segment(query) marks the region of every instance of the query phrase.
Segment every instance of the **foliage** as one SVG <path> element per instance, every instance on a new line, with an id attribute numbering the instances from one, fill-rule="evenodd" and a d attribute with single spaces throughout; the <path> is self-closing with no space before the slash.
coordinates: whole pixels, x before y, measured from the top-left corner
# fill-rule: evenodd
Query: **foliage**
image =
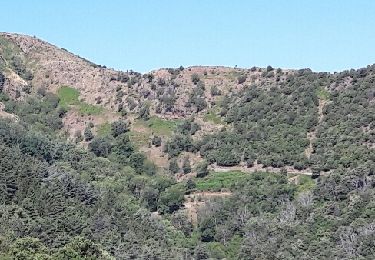
<path id="1" fill-rule="evenodd" d="M 247 160 L 247 156 L 251 155 L 253 160 L 258 159 L 258 162 L 266 166 L 281 167 L 285 165 L 295 166 L 301 169 L 308 167 L 310 163 L 304 155 L 304 151 L 308 144 L 307 135 L 318 123 L 317 112 L 318 99 L 312 86 L 299 84 L 298 90 L 296 82 L 301 84 L 305 79 L 295 79 L 295 82 L 283 83 L 280 87 L 272 86 L 268 89 L 258 88 L 254 86 L 241 90 L 237 95 L 227 96 L 221 103 L 222 112 L 227 123 L 233 124 L 233 128 L 206 136 L 196 144 L 196 147 L 205 158 L 211 163 L 215 162 L 219 165 L 232 166 Z M 291 86 L 296 89 L 287 95 L 283 93 Z"/>
<path id="2" fill-rule="evenodd" d="M 184 175 L 185 174 L 190 173 L 192 169 L 191 166 L 190 162 L 189 157 L 185 157 L 183 161 L 182 167 Z"/>
<path id="3" fill-rule="evenodd" d="M 176 185 L 175 185 L 171 187 L 162 192 L 159 198 L 158 205 L 159 211 L 164 214 L 166 213 L 170 213 L 174 212 L 179 209 L 182 205 L 184 199 L 184 195 L 185 191 L 183 187 Z"/>
<path id="4" fill-rule="evenodd" d="M 204 161 L 200 163 L 196 166 L 196 170 L 197 176 L 198 178 L 202 178 L 208 175 L 209 171 L 208 170 L 208 162 L 206 161 Z"/>
<path id="5" fill-rule="evenodd" d="M 240 77 L 239 75 L 237 79 L 238 83 L 238 84 L 242 84 L 246 81 L 247 77 L 246 75 L 240 75 Z"/>
<path id="6" fill-rule="evenodd" d="M 116 121 L 111 124 L 111 130 L 112 136 L 116 138 L 118 136 L 129 131 L 129 123 L 125 122 L 126 121 L 118 120 L 120 121 Z"/>
<path id="7" fill-rule="evenodd" d="M 168 168 L 171 173 L 174 174 L 178 173 L 180 170 L 178 163 L 176 158 L 172 158 L 169 163 L 169 167 Z"/>
<path id="8" fill-rule="evenodd" d="M 112 148 L 111 140 L 107 137 L 95 137 L 89 144 L 89 150 L 95 154 L 97 156 L 103 157 L 107 157 L 110 153 Z"/>
<path id="9" fill-rule="evenodd" d="M 196 86 L 192 91 L 189 96 L 189 99 L 186 105 L 188 107 L 194 106 L 196 112 L 200 112 L 201 111 L 207 107 L 207 103 L 205 99 L 205 87 L 203 82 L 201 81 L 199 81 Z"/>
<path id="10" fill-rule="evenodd" d="M 157 147 L 160 147 L 162 142 L 162 140 L 160 136 L 154 135 L 152 138 L 151 142 L 152 144 L 153 145 Z"/>
<path id="11" fill-rule="evenodd" d="M 192 138 L 189 136 L 178 134 L 174 136 L 167 142 L 165 147 L 166 151 L 169 155 L 169 157 L 174 157 L 178 156 L 181 152 L 185 151 L 190 152 L 194 150 Z"/>
<path id="12" fill-rule="evenodd" d="M 195 122 L 193 118 L 191 118 L 186 120 L 185 120 L 178 124 L 177 128 L 177 132 L 182 134 L 183 135 L 194 135 L 197 131 L 201 129 L 200 125 Z"/>
<path id="13" fill-rule="evenodd" d="M 191 75 L 191 80 L 195 86 L 196 85 L 197 85 L 198 82 L 200 82 L 200 78 L 198 74 L 195 73 Z"/>
<path id="14" fill-rule="evenodd" d="M 137 173 L 141 173 L 143 169 L 144 163 L 146 159 L 146 158 L 143 154 L 139 153 L 132 153 L 129 158 L 130 166 L 132 166 Z"/>
<path id="15" fill-rule="evenodd" d="M 1 93 L 3 91 L 3 87 L 5 83 L 5 78 L 4 74 L 0 72 L 0 91 Z"/>
<path id="16" fill-rule="evenodd" d="M 196 187 L 198 190 L 205 191 L 219 191 L 222 189 L 230 189 L 234 187 L 237 183 L 243 181 L 248 175 L 248 174 L 238 171 L 230 171 L 228 172 L 218 172 L 212 173 L 207 176 L 203 178 L 198 178 L 196 181 Z"/>
<path id="17" fill-rule="evenodd" d="M 92 134 L 91 128 L 87 127 L 86 127 L 84 131 L 84 135 L 85 141 L 91 141 L 94 137 L 93 132 Z"/>
<path id="18" fill-rule="evenodd" d="M 220 96 L 222 93 L 220 89 L 215 85 L 213 86 L 211 86 L 210 92 L 212 96 Z"/>
<path id="19" fill-rule="evenodd" d="M 373 259 L 375 254 L 374 152 L 374 92 L 375 65 L 361 69 L 332 74 L 314 73 L 308 69 L 285 72 L 270 67 L 263 71 L 267 78 L 255 85 L 227 93 L 220 102 L 220 111 L 214 111 L 227 124 L 218 132 L 192 136 L 198 129 L 193 120 L 175 121 L 158 121 L 152 117 L 146 136 L 139 136 L 149 142 L 150 135 L 171 137 L 165 143 L 166 151 L 176 167 L 178 156 L 183 152 L 198 152 L 206 160 L 196 167 L 197 178 L 177 183 L 173 176 L 157 170 L 154 164 L 138 151 L 135 143 L 134 132 L 130 132 L 120 123 L 98 126 L 98 135 L 88 144 L 89 152 L 61 136 L 62 120 L 68 108 L 80 109 L 79 93 L 71 88 L 61 88 L 55 96 L 44 89 L 16 101 L 1 92 L 1 100 L 5 105 L 5 111 L 17 115 L 20 122 L 0 119 L 0 259 L 259 259 Z M 246 163 L 250 168 L 255 162 L 281 169 L 287 166 L 314 171 L 313 179 L 308 176 L 299 176 L 291 181 L 283 169 L 281 174 L 262 172 L 247 173 L 237 172 L 208 172 L 209 164 L 229 166 Z M 202 194 L 209 191 L 231 190 L 231 196 L 198 196 L 199 205 L 196 227 L 191 224 L 183 209 L 184 196 L 197 190 Z M 197 112 L 204 107 L 205 91 L 204 81 L 198 79 L 186 105 Z M 171 109 L 176 96 L 172 89 L 160 95 L 163 110 Z M 9 46 L 2 44 L 2 55 L 9 63 L 12 58 Z M 21 56 L 12 63 L 21 72 L 25 59 Z M 131 74 L 131 79 L 120 79 L 134 85 L 141 77 Z M 185 174 L 191 167 L 189 160 L 184 158 L 182 167 Z M 304 150 L 311 144 L 313 148 L 309 158 Z M 307 139 L 308 134 L 315 134 L 311 141 Z M 170 70 L 172 77 L 178 72 Z M 150 214 L 157 210 L 161 215 Z"/>
<path id="20" fill-rule="evenodd" d="M 144 104 L 140 109 L 139 114 L 139 118 L 140 118 L 147 121 L 148 120 L 150 119 L 150 109 L 148 104 Z"/>
<path id="21" fill-rule="evenodd" d="M 48 135 L 42 135 L 28 127 L 23 120 L 21 125 L 0 119 L 0 211 L 1 233 L 0 256 L 5 259 L 107 259 L 114 258 L 124 259 L 138 257 L 147 258 L 151 255 L 158 255 L 162 258 L 171 258 L 179 255 L 180 251 L 176 245 L 181 238 L 178 232 L 170 228 L 168 224 L 151 217 L 150 212 L 142 207 L 143 203 L 148 207 L 158 206 L 159 194 L 172 185 L 172 181 L 162 177 L 150 177 L 138 175 L 142 180 L 136 179 L 131 168 L 127 170 L 113 162 L 99 158 L 70 144 L 55 139 Z M 177 196 L 177 201 L 172 193 L 165 193 L 160 205 L 169 205 L 172 209 L 182 204 L 181 196 Z M 179 194 L 185 194 L 182 189 Z M 143 241 L 141 245 L 135 242 Z"/>

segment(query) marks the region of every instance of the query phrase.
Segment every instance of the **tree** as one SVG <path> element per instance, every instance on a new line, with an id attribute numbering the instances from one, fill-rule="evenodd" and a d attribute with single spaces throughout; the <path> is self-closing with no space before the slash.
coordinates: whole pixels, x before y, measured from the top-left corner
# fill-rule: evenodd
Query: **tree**
<path id="1" fill-rule="evenodd" d="M 183 161 L 183 165 L 182 166 L 184 174 L 190 173 L 191 171 L 191 166 L 190 162 L 189 157 L 185 157 Z"/>
<path id="2" fill-rule="evenodd" d="M 201 129 L 200 125 L 195 122 L 193 118 L 189 118 L 191 119 L 184 120 L 181 124 L 178 125 L 178 132 L 179 132 L 184 135 L 194 135 L 197 131 Z"/>
<path id="3" fill-rule="evenodd" d="M 198 74 L 195 73 L 191 75 L 191 80 L 195 86 L 196 85 L 197 85 L 198 82 L 200 82 L 200 78 Z"/>
<path id="4" fill-rule="evenodd" d="M 113 148 L 113 152 L 116 154 L 121 156 L 127 158 L 133 153 L 134 149 L 129 137 L 127 134 L 123 134 L 119 136 L 118 136 L 116 140 L 115 144 Z"/>
<path id="5" fill-rule="evenodd" d="M 111 141 L 106 137 L 97 137 L 96 139 L 95 137 L 91 143 L 89 143 L 89 150 L 99 157 L 106 157 L 110 154 L 112 147 Z"/>
<path id="6" fill-rule="evenodd" d="M 178 173 L 180 169 L 178 165 L 177 159 L 176 158 L 172 158 L 170 161 L 169 166 L 169 171 L 173 174 L 174 174 Z"/>
<path id="7" fill-rule="evenodd" d="M 274 69 L 272 66 L 268 65 L 266 69 L 267 72 L 273 71 Z"/>
<path id="8" fill-rule="evenodd" d="M 94 137 L 94 136 L 90 128 L 88 127 L 86 127 L 84 131 L 84 138 L 86 142 L 91 141 Z"/>
<path id="9" fill-rule="evenodd" d="M 143 170 L 144 160 L 145 162 L 146 158 L 142 153 L 134 153 L 130 155 L 129 160 L 130 166 L 134 168 L 135 171 L 139 174 L 141 174 Z"/>
<path id="10" fill-rule="evenodd" d="M 188 179 L 187 184 L 186 182 L 186 187 L 189 192 L 192 190 L 194 190 L 196 188 L 196 184 L 192 179 Z"/>
<path id="11" fill-rule="evenodd" d="M 208 175 L 209 171 L 208 170 L 208 162 L 206 161 L 202 161 L 204 162 L 199 163 L 196 168 L 197 177 L 200 178 L 202 178 Z"/>
<path id="12" fill-rule="evenodd" d="M 242 84 L 246 81 L 247 77 L 246 75 L 240 75 L 239 77 L 238 75 L 237 81 L 238 79 L 238 84 Z"/>
<path id="13" fill-rule="evenodd" d="M 55 259 L 67 260 L 72 259 L 97 259 L 108 260 L 112 259 L 108 253 L 103 250 L 96 244 L 89 240 L 82 237 L 75 237 L 71 242 L 66 245 L 61 249 L 54 255 Z"/>
<path id="14" fill-rule="evenodd" d="M 159 198 L 158 205 L 158 211 L 163 214 L 168 213 L 172 213 L 178 210 L 183 204 L 185 191 L 183 187 L 184 186 L 177 186 L 175 185 L 168 188 L 163 192 L 161 194 Z"/>
<path id="15" fill-rule="evenodd" d="M 23 237 L 25 238 L 20 238 L 15 241 L 12 245 L 10 251 L 10 256 L 13 257 L 8 259 L 21 259 L 25 260 L 44 259 L 50 259 L 47 248 L 41 243 L 39 239 L 35 238 L 27 237 Z"/>
<path id="16" fill-rule="evenodd" d="M 114 138 L 118 137 L 120 135 L 129 131 L 129 124 L 126 122 L 122 120 L 118 120 L 120 121 L 116 121 L 111 124 L 111 132 Z"/>
<path id="17" fill-rule="evenodd" d="M 222 94 L 221 90 L 215 85 L 211 87 L 210 91 L 212 96 L 218 96 Z"/>
<path id="18" fill-rule="evenodd" d="M 149 120 L 150 116 L 150 110 L 149 105 L 146 104 L 144 105 L 140 108 L 139 114 L 139 118 L 141 118 L 145 120 Z"/>
<path id="19" fill-rule="evenodd" d="M 160 136 L 154 135 L 151 142 L 153 143 L 151 144 L 157 146 L 155 147 L 159 147 L 161 146 L 162 140 Z"/>
<path id="20" fill-rule="evenodd" d="M 5 83 L 5 77 L 0 71 L 0 94 L 3 90 L 3 87 Z"/>

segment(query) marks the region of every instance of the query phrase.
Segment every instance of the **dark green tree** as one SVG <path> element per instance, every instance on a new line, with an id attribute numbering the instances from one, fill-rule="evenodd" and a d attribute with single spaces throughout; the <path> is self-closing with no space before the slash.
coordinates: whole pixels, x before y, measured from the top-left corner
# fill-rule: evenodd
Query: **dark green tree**
<path id="1" fill-rule="evenodd" d="M 148 104 L 143 105 L 140 109 L 139 114 L 139 118 L 141 118 L 145 120 L 149 120 L 150 118 L 150 109 Z"/>
<path id="2" fill-rule="evenodd" d="M 178 165 L 177 159 L 176 158 L 172 158 L 169 163 L 169 171 L 173 174 L 175 174 L 179 172 L 180 170 L 179 166 Z"/>
<path id="3" fill-rule="evenodd" d="M 107 157 L 110 153 L 112 148 L 112 144 L 110 139 L 106 137 L 96 137 L 90 142 L 88 147 L 90 151 L 94 153 L 96 156 L 103 157 Z"/>
<path id="4" fill-rule="evenodd" d="M 191 166 L 190 162 L 189 157 L 185 157 L 183 161 L 182 169 L 183 169 L 184 174 L 190 173 L 191 171 Z"/>
<path id="5" fill-rule="evenodd" d="M 142 153 L 138 153 L 132 153 L 129 158 L 130 167 L 131 165 L 139 175 L 140 174 L 143 172 L 143 166 L 146 159 L 146 158 Z"/>
<path id="6" fill-rule="evenodd" d="M 86 142 L 91 141 L 94 137 L 94 136 L 90 128 L 88 127 L 86 127 L 84 131 L 84 138 Z"/>
<path id="7" fill-rule="evenodd" d="M 118 120 L 120 121 L 116 121 L 111 124 L 111 132 L 112 136 L 116 138 L 118 136 L 129 131 L 129 124 L 126 122 L 122 120 Z"/>

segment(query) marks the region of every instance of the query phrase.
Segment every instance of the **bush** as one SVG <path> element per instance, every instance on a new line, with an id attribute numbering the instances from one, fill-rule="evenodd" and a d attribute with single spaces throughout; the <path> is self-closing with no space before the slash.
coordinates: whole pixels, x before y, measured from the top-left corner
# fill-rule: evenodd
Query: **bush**
<path id="1" fill-rule="evenodd" d="M 146 159 L 146 157 L 141 153 L 134 153 L 130 155 L 129 160 L 130 166 L 133 167 L 136 172 L 136 173 L 141 174 L 143 170 L 143 166 Z"/>
<path id="2" fill-rule="evenodd" d="M 208 175 L 209 171 L 208 170 L 208 162 L 206 161 L 202 161 L 204 162 L 199 163 L 196 168 L 197 177 L 200 178 L 202 178 Z"/>
<path id="3" fill-rule="evenodd" d="M 211 87 L 210 91 L 212 96 L 218 96 L 222 94 L 221 90 L 215 85 Z"/>
<path id="4" fill-rule="evenodd" d="M 153 136 L 152 141 L 151 140 L 152 145 L 157 146 L 155 147 L 160 147 L 162 142 L 162 140 L 160 136 L 155 136 L 157 135 Z"/>
<path id="5" fill-rule="evenodd" d="M 274 68 L 272 66 L 268 65 L 266 69 L 267 72 L 270 72 L 274 70 Z"/>
<path id="6" fill-rule="evenodd" d="M 240 75 L 240 77 L 239 75 L 237 79 L 238 83 L 238 84 L 242 84 L 246 81 L 247 77 L 246 75 Z"/>
<path id="7" fill-rule="evenodd" d="M 94 137 L 94 136 L 90 128 L 88 127 L 86 127 L 84 131 L 84 138 L 86 142 L 91 141 Z"/>
<path id="8" fill-rule="evenodd" d="M 140 108 L 139 114 L 139 118 L 141 118 L 145 120 L 149 120 L 150 118 L 150 110 L 149 105 L 146 104 L 144 105 Z"/>
<path id="9" fill-rule="evenodd" d="M 200 78 L 198 74 L 194 73 L 193 75 L 192 73 L 191 80 L 192 81 L 194 85 L 195 85 L 199 84 L 197 83 L 200 82 Z"/>
<path id="10" fill-rule="evenodd" d="M 89 150 L 99 157 L 106 157 L 110 154 L 112 147 L 111 141 L 106 137 L 97 137 L 90 143 L 89 144 Z"/>
<path id="11" fill-rule="evenodd" d="M 172 213 L 178 210 L 183 204 L 185 191 L 183 186 L 181 185 L 179 186 L 175 185 L 171 187 L 162 192 L 159 198 L 158 205 L 158 211 L 163 214 L 168 213 Z"/>
<path id="12" fill-rule="evenodd" d="M 179 172 L 180 170 L 179 166 L 178 165 L 177 159 L 176 158 L 172 158 L 170 161 L 169 166 L 169 171 L 173 174 L 175 174 Z"/>
<path id="13" fill-rule="evenodd" d="M 120 135 L 129 131 L 129 124 L 127 122 L 120 120 L 118 121 L 116 121 L 111 124 L 111 133 L 115 138 Z"/>
<path id="14" fill-rule="evenodd" d="M 190 162 L 189 157 L 185 157 L 183 163 L 182 167 L 184 174 L 190 173 L 191 171 L 191 166 Z"/>
<path id="15" fill-rule="evenodd" d="M 0 71 L 0 92 L 4 91 L 3 90 L 3 87 L 5 83 L 5 77 Z"/>
<path id="16" fill-rule="evenodd" d="M 115 144 L 113 148 L 113 152 L 118 155 L 125 158 L 120 158 L 123 159 L 127 158 L 133 153 L 134 149 L 134 148 L 132 144 L 128 135 L 124 134 L 122 134 L 116 138 L 116 140 Z"/>

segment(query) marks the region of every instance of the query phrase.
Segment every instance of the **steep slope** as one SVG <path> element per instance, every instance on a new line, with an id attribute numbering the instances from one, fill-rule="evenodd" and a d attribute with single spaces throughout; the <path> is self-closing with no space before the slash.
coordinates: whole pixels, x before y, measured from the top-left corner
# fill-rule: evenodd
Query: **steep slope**
<path id="1" fill-rule="evenodd" d="M 96 103 L 99 96 L 101 94 L 110 98 L 116 86 L 123 86 L 124 84 L 118 81 L 118 72 L 98 66 L 66 51 L 34 37 L 16 34 L 0 33 L 1 45 L 0 53 L 3 67 L 6 67 L 5 76 L 9 79 L 9 87 L 6 81 L 5 89 L 9 88 L 9 92 L 22 92 L 22 88 L 25 84 L 29 84 L 34 92 L 39 88 L 44 88 L 55 93 L 58 88 L 65 85 L 74 87 L 81 92 L 81 97 L 91 103 Z M 21 78 L 18 87 L 11 75 L 18 74 Z M 105 104 L 110 106 L 107 101 Z"/>
<path id="2" fill-rule="evenodd" d="M 136 111 L 146 103 L 150 105 L 153 113 L 174 117 L 182 117 L 210 107 L 218 100 L 215 95 L 238 91 L 248 84 L 252 83 L 273 82 L 284 81 L 292 71 L 285 70 L 274 73 L 269 69 L 262 69 L 258 68 L 246 69 L 219 67 L 198 67 L 171 69 L 162 69 L 143 75 L 132 71 L 122 72 L 97 65 L 79 57 L 65 50 L 52 45 L 37 38 L 24 35 L 5 33 L 0 33 L 0 66 L 6 68 L 5 75 L 6 79 L 4 88 L 14 97 L 42 88 L 55 92 L 62 86 L 70 86 L 79 90 L 81 99 L 90 104 L 100 104 L 110 109 Z M 193 91 L 198 88 L 205 87 L 202 92 Z"/>
<path id="3" fill-rule="evenodd" d="M 132 122 L 132 129 L 141 149 L 162 167 L 167 168 L 164 153 L 170 158 L 179 156 L 181 152 L 193 153 L 191 157 L 199 156 L 218 166 L 246 166 L 253 169 L 274 167 L 276 172 L 283 167 L 290 171 L 306 171 L 311 174 L 312 169 L 328 171 L 336 167 L 328 165 L 321 166 L 323 146 L 332 140 L 327 125 L 332 116 L 329 108 L 346 105 L 345 99 L 357 94 L 360 88 L 363 92 L 358 98 L 361 102 L 352 113 L 365 112 L 366 120 L 362 120 L 355 129 L 363 129 L 357 135 L 365 145 L 361 149 L 361 156 L 368 159 L 373 146 L 373 127 L 371 123 L 371 115 L 373 111 L 373 66 L 366 69 L 347 71 L 335 74 L 323 73 L 315 73 L 308 69 L 296 70 L 275 69 L 271 67 L 245 69 L 221 67 L 195 67 L 157 70 L 143 75 L 132 71 L 122 72 L 99 66 L 59 48 L 34 37 L 16 34 L 0 33 L 1 66 L 4 76 L 2 89 L 16 100 L 39 92 L 49 91 L 58 94 L 61 101 L 69 111 L 63 120 L 66 130 L 71 137 L 82 134 L 89 121 L 95 125 L 94 132 L 101 132 L 101 128 L 120 118 Z M 197 128 L 193 134 L 186 134 L 182 128 L 174 126 L 191 117 Z M 150 140 L 158 135 L 162 137 L 162 147 L 158 148 L 149 144 Z M 179 145 L 180 131 L 189 138 Z M 191 123 L 186 123 L 181 127 L 192 127 Z M 333 100 L 342 96 L 344 100 Z M 155 115 L 154 120 L 147 120 Z"/>
<path id="4" fill-rule="evenodd" d="M 33 37 L 2 33 L 0 39 L 0 183 L 0 259 L 43 258 L 64 259 L 68 258 L 169 259 L 374 259 L 375 124 L 375 66 L 336 73 L 314 73 L 310 69 L 292 70 L 261 68 L 196 67 L 157 70 L 143 75 L 135 72 L 120 72 L 97 65 Z"/>

